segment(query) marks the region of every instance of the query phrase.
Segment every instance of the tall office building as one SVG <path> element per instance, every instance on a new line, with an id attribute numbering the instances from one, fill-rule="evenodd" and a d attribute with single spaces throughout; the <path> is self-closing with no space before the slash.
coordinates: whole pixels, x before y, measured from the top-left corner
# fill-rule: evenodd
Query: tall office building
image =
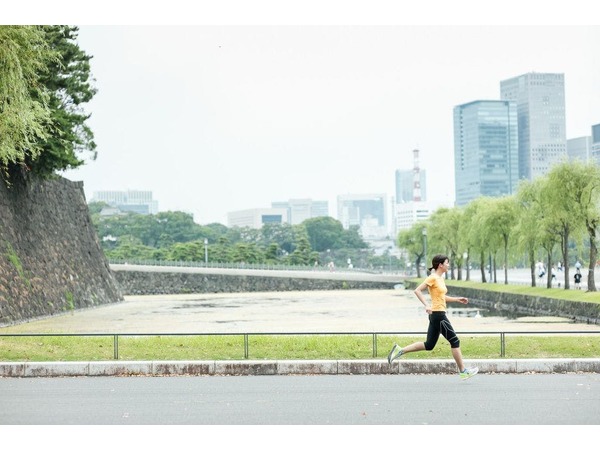
<path id="1" fill-rule="evenodd" d="M 152 191 L 146 191 L 128 190 L 126 191 L 95 191 L 90 202 L 105 202 L 110 206 L 117 209 L 122 212 L 133 212 L 141 214 L 158 214 L 158 202 L 152 198 L 153 196 Z"/>
<path id="2" fill-rule="evenodd" d="M 455 175 L 455 197 L 457 206 L 463 206 L 481 196 L 497 197 L 511 194 L 515 191 L 519 177 L 517 126 L 517 108 L 514 102 L 498 100 L 479 100 L 454 107 Z"/>
<path id="3" fill-rule="evenodd" d="M 568 139 L 567 142 L 567 152 L 569 160 L 573 161 L 578 160 L 585 163 L 589 162 L 591 159 L 591 146 L 592 138 L 589 136 L 583 136 L 583 137 Z"/>
<path id="4" fill-rule="evenodd" d="M 591 159 L 600 165 L 600 123 L 592 126 L 591 147 Z"/>
<path id="5" fill-rule="evenodd" d="M 338 219 L 346 230 L 351 226 L 359 226 L 363 238 L 380 238 L 388 235 L 387 222 L 387 217 L 386 194 L 349 194 L 337 196 Z"/>
<path id="6" fill-rule="evenodd" d="M 414 201 L 414 169 L 410 170 L 401 170 L 397 169 L 395 173 L 395 195 L 396 203 L 405 203 Z M 427 201 L 426 188 L 426 171 L 421 169 L 419 172 L 420 192 L 421 201 Z"/>
<path id="7" fill-rule="evenodd" d="M 516 101 L 518 120 L 519 166 L 519 177 L 531 180 L 539 176 L 547 174 L 555 163 L 560 162 L 567 155 L 566 141 L 565 95 L 564 74 L 554 73 L 534 73 L 525 74 L 505 80 L 500 82 L 501 100 Z"/>
<path id="8" fill-rule="evenodd" d="M 291 199 L 287 201 L 272 202 L 271 207 L 274 208 L 282 208 L 288 210 L 287 218 L 287 222 L 293 225 L 297 225 L 308 219 L 323 216 L 329 216 L 329 207 L 327 201 L 314 201 L 310 199 Z"/>

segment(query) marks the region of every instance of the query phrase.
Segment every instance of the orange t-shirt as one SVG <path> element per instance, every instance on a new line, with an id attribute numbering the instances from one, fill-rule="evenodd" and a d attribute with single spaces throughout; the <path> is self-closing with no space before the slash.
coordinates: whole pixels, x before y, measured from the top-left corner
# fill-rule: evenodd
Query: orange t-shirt
<path id="1" fill-rule="evenodd" d="M 429 294 L 431 298 L 432 304 L 432 311 L 446 311 L 446 302 L 445 295 L 447 292 L 447 288 L 443 279 L 443 278 L 435 274 L 431 274 L 426 278 L 425 282 L 428 287 Z"/>

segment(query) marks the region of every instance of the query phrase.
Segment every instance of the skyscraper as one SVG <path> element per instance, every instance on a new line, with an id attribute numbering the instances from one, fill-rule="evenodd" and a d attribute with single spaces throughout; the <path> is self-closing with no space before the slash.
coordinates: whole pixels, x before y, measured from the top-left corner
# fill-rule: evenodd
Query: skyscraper
<path id="1" fill-rule="evenodd" d="M 585 163 L 589 162 L 591 159 L 591 143 L 592 139 L 589 135 L 576 138 L 568 139 L 567 142 L 567 152 L 569 160 L 578 160 Z"/>
<path id="2" fill-rule="evenodd" d="M 564 79 L 564 74 L 552 73 L 537 73 L 533 72 L 505 80 L 500 82 L 501 100 L 516 101 L 518 122 L 519 162 L 519 177 L 531 180 L 537 177 L 548 173 L 553 165 L 567 156 L 566 141 L 565 96 Z"/>
<path id="3" fill-rule="evenodd" d="M 600 124 L 592 125 L 591 148 L 591 159 L 600 165 Z"/>
<path id="4" fill-rule="evenodd" d="M 338 195 L 337 199 L 338 219 L 342 224 L 345 229 L 355 225 L 359 227 L 363 238 L 372 237 L 381 237 L 389 234 L 387 227 L 386 194 L 348 194 L 346 195 Z"/>
<path id="5" fill-rule="evenodd" d="M 519 169 L 518 158 L 517 123 L 517 109 L 515 103 L 501 100 L 479 100 L 454 107 L 455 173 L 455 194 L 457 206 L 463 206 L 481 196 L 495 197 L 512 194 L 517 186 Z"/>
<path id="6" fill-rule="evenodd" d="M 396 203 L 402 203 L 414 201 L 414 170 L 401 170 L 397 169 L 395 173 L 395 191 Z M 427 201 L 426 188 L 426 171 L 422 169 L 419 172 L 421 201 Z"/>

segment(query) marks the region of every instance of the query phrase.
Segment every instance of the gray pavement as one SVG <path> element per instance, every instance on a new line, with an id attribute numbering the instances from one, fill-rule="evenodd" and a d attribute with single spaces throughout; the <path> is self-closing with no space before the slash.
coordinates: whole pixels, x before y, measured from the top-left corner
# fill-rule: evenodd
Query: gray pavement
<path id="1" fill-rule="evenodd" d="M 0 329 L 1 334 L 38 333 L 268 333 L 294 332 L 298 333 L 347 332 L 374 333 L 413 332 L 424 336 L 427 325 L 426 314 L 412 292 L 402 289 L 388 290 L 315 291 L 219 294 L 198 294 L 163 296 L 127 296 L 124 302 L 41 319 Z M 63 376 L 105 376 L 234 375 L 354 374 L 384 374 L 453 373 L 457 370 L 450 355 L 446 360 L 401 360 L 390 367 L 385 359 L 362 360 L 276 361 L 124 361 L 36 362 L 0 363 L 0 376 L 8 377 Z M 515 319 L 489 315 L 468 307 L 449 311 L 450 318 L 459 336 L 474 332 L 524 332 L 537 331 L 600 332 L 600 326 L 575 323 L 556 317 L 523 317 Z M 466 365 L 477 365 L 482 373 L 531 373 L 600 372 L 600 359 L 557 359 L 529 360 L 523 359 L 471 360 L 465 355 Z"/>

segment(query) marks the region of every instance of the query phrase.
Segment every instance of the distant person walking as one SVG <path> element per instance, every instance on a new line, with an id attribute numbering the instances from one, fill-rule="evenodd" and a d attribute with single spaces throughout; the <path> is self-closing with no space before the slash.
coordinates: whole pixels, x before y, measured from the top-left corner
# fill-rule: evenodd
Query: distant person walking
<path id="1" fill-rule="evenodd" d="M 450 343 L 452 355 L 457 365 L 461 380 L 468 379 L 478 373 L 478 368 L 465 368 L 460 347 L 460 341 L 446 315 L 446 302 L 453 302 L 468 303 L 468 299 L 464 297 L 453 297 L 446 295 L 447 291 L 443 276 L 449 270 L 449 258 L 444 255 L 435 255 L 432 260 L 432 266 L 428 270 L 429 276 L 413 291 L 424 306 L 426 312 L 429 316 L 429 324 L 426 342 L 416 342 L 403 348 L 395 344 L 388 355 L 388 363 L 391 364 L 394 360 L 407 353 L 426 350 L 431 352 L 437 344 L 440 334 Z M 427 287 L 431 300 L 431 305 L 426 299 L 422 292 Z"/>
<path id="2" fill-rule="evenodd" d="M 581 280 L 582 276 L 578 267 L 576 270 L 576 272 L 574 275 L 575 289 L 580 290 L 581 290 Z"/>
<path id="3" fill-rule="evenodd" d="M 540 261 L 536 264 L 538 271 L 538 277 L 541 278 L 545 275 L 545 269 L 544 265 L 542 261 Z"/>

